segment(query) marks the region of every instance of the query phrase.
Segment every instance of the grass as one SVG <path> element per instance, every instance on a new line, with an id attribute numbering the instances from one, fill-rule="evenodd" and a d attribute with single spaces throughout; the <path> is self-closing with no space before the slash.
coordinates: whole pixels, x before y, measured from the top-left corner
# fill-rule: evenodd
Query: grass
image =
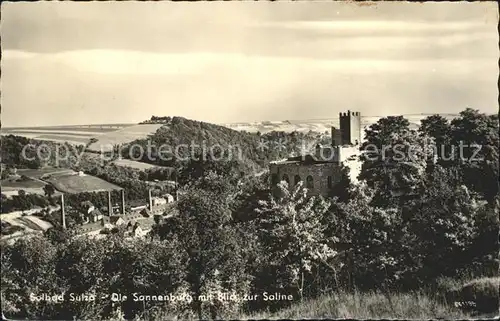
<path id="1" fill-rule="evenodd" d="M 90 139 L 95 137 L 98 138 L 102 135 L 111 134 L 114 132 L 120 132 L 128 127 L 135 127 L 131 124 L 117 124 L 113 125 L 104 125 L 60 126 L 38 127 L 2 128 L 2 135 L 8 135 L 10 134 L 44 141 L 65 142 L 75 145 L 86 145 Z"/>
<path id="2" fill-rule="evenodd" d="M 42 188 L 46 185 L 42 182 L 31 179 L 28 180 L 10 181 L 6 180 L 2 180 L 1 183 L 1 187 L 7 189 L 13 190 L 28 189 L 35 189 Z"/>
<path id="3" fill-rule="evenodd" d="M 95 192 L 111 190 L 118 190 L 122 188 L 99 178 L 93 176 L 87 175 L 83 176 L 75 175 L 68 175 L 66 176 L 59 176 L 51 178 L 47 180 L 49 182 L 58 190 L 65 193 L 72 193 Z"/>
<path id="4" fill-rule="evenodd" d="M 341 293 L 322 297 L 318 299 L 306 301 L 296 304 L 289 308 L 273 313 L 260 313 L 251 315 L 239 316 L 238 318 L 243 320 L 256 319 L 319 319 L 323 318 L 354 319 L 414 319 L 418 320 L 443 318 L 450 319 L 466 319 L 470 317 L 469 314 L 452 305 L 447 305 L 439 303 L 435 299 L 420 293 L 396 293 L 391 295 L 392 306 L 389 301 L 383 294 L 375 292 L 369 292 L 367 293 Z"/>
<path id="5" fill-rule="evenodd" d="M 87 150 L 99 152 L 102 151 L 106 152 L 108 151 L 112 151 L 114 145 L 121 144 L 125 144 L 133 141 L 138 139 L 142 139 L 146 138 L 150 135 L 155 133 L 162 125 L 160 124 L 144 124 L 140 125 L 136 125 L 123 128 L 112 132 L 106 133 L 97 137 L 98 141 L 89 145 Z"/>
<path id="6" fill-rule="evenodd" d="M 70 169 L 66 169 L 49 167 L 44 167 L 46 168 L 34 169 L 18 169 L 17 172 L 18 175 L 24 175 L 28 177 L 36 179 L 40 179 L 43 176 L 48 174 L 52 175 L 53 174 L 59 174 L 63 173 L 67 175 L 68 174 L 75 173 L 74 171 Z"/>
<path id="7" fill-rule="evenodd" d="M 44 183 L 33 179 L 28 177 L 27 179 L 11 180 L 2 180 L 0 183 L 3 195 L 4 194 L 7 196 L 18 195 L 20 190 L 24 190 L 28 194 L 39 194 L 44 195 L 43 187 L 46 185 Z"/>
<path id="8" fill-rule="evenodd" d="M 80 132 L 101 133 L 115 131 L 118 129 L 134 125 L 132 124 L 113 124 L 109 125 L 103 124 L 105 125 L 85 125 L 63 126 L 51 126 L 29 127 L 20 127 L 2 128 L 2 132 L 6 132 L 7 134 L 11 132 L 19 132 L 34 131 L 38 132 L 43 131 L 49 131 L 72 132 Z"/>
<path id="9" fill-rule="evenodd" d="M 434 299 L 420 293 L 395 294 L 391 295 L 392 306 L 383 294 L 374 292 L 356 293 L 341 293 L 328 295 L 317 299 L 298 302 L 289 307 L 274 313 L 264 312 L 247 315 L 243 314 L 232 316 L 223 316 L 230 319 L 245 320 L 256 320 L 265 319 L 269 320 L 292 319 L 394 319 L 414 320 L 442 319 L 469 319 L 471 315 L 455 307 L 438 303 Z M 136 318 L 135 320 L 146 321 L 161 320 L 174 320 L 179 319 L 167 311 L 160 311 L 154 315 Z M 188 319 L 195 320 L 194 316 Z"/>
<path id="10" fill-rule="evenodd" d="M 58 142 L 65 142 L 79 144 L 85 144 L 89 142 L 89 140 L 94 136 L 89 136 L 85 137 L 67 134 L 44 134 L 36 137 L 36 139 L 43 140 L 50 140 Z"/>
<path id="11" fill-rule="evenodd" d="M 154 165 L 142 162 L 125 159 L 118 159 L 114 161 L 113 160 L 113 164 L 120 166 L 129 167 L 140 170 L 145 170 L 155 168 L 162 168 L 161 166 Z M 166 167 L 165 167 L 164 168 L 168 168 Z"/>

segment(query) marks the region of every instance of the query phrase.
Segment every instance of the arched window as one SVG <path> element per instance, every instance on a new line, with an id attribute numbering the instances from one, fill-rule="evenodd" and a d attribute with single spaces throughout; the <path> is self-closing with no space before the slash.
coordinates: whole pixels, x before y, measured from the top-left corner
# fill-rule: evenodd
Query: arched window
<path id="1" fill-rule="evenodd" d="M 282 178 L 282 180 L 286 182 L 288 185 L 290 183 L 289 178 L 287 174 L 284 174 Z"/>
<path id="2" fill-rule="evenodd" d="M 306 183 L 306 187 L 309 189 L 313 189 L 314 187 L 314 181 L 313 177 L 309 175 L 308 177 L 307 175 Z"/>
<path id="3" fill-rule="evenodd" d="M 279 179 L 277 174 L 275 173 L 274 172 L 271 176 L 271 181 L 272 185 L 276 185 L 278 183 Z"/>
<path id="4" fill-rule="evenodd" d="M 299 175 L 295 175 L 294 180 L 294 184 L 296 185 L 301 181 L 302 181 L 301 177 Z"/>
<path id="5" fill-rule="evenodd" d="M 328 187 L 330 190 L 333 186 L 333 180 L 332 176 L 328 176 Z"/>

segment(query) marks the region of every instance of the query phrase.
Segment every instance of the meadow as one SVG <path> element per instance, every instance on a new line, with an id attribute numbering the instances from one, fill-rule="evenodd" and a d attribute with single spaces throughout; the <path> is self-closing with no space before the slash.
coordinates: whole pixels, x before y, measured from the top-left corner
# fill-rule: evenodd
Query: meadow
<path id="1" fill-rule="evenodd" d="M 86 145 L 93 138 L 97 138 L 104 134 L 113 132 L 132 125 L 130 124 L 112 124 L 110 125 L 86 125 L 64 126 L 32 127 L 2 128 L 2 135 L 8 135 L 10 134 L 34 139 L 58 142 L 67 142 L 76 145 Z"/>
<path id="2" fill-rule="evenodd" d="M 113 164 L 118 166 L 122 166 L 129 167 L 140 170 L 146 170 L 156 168 L 163 168 L 160 166 L 154 165 L 142 162 L 130 160 L 128 159 L 118 159 L 114 161 L 113 160 Z"/>
<path id="3" fill-rule="evenodd" d="M 37 180 L 37 178 L 30 177 L 26 175 L 25 177 L 18 176 L 7 178 L 9 179 L 4 179 L 0 181 L 0 185 L 2 189 L 2 193 L 7 196 L 18 195 L 19 190 L 23 190 L 27 193 L 44 195 L 43 187 L 45 186 L 44 182 Z"/>
<path id="4" fill-rule="evenodd" d="M 48 178 L 46 181 L 53 185 L 56 189 L 62 192 L 71 194 L 76 193 L 92 192 L 96 192 L 112 190 L 117 190 L 122 189 L 118 186 L 97 177 L 92 176 L 88 175 L 81 175 L 74 174 L 72 175 L 62 175 Z"/>
<path id="5" fill-rule="evenodd" d="M 143 124 L 139 125 L 128 126 L 115 131 L 106 133 L 96 137 L 98 141 L 91 144 L 86 148 L 90 151 L 99 152 L 107 152 L 112 151 L 115 145 L 124 144 L 128 143 L 135 140 L 147 138 L 150 135 L 155 133 L 162 125 L 160 124 Z"/>
<path id="6" fill-rule="evenodd" d="M 111 151 L 114 145 L 121 144 L 125 144 L 138 139 L 143 139 L 154 133 L 163 124 L 111 124 L 109 125 L 86 125 L 64 126 L 34 127 L 2 128 L 2 135 L 6 135 L 10 134 L 30 138 L 58 142 L 66 142 L 77 145 L 85 145 L 89 143 L 92 138 L 99 140 L 88 145 L 88 150 L 94 152 L 107 151 Z M 315 132 L 322 133 L 330 131 L 331 126 L 339 127 L 339 118 L 332 118 L 330 119 L 296 120 L 245 122 L 219 124 L 226 127 L 240 131 L 267 133 L 273 131 L 283 131 L 288 132 L 297 131 L 306 133 L 310 131 Z M 367 116 L 362 118 L 363 126 L 366 127 L 376 122 L 381 117 L 375 116 L 373 117 Z M 414 128 L 418 127 L 423 116 L 417 115 L 408 118 Z M 449 116 L 448 118 L 456 117 Z"/>
<path id="7" fill-rule="evenodd" d="M 301 301 L 297 300 L 292 302 L 290 307 L 282 309 L 276 312 L 265 311 L 248 314 L 240 312 L 235 315 L 225 315 L 224 319 L 252 320 L 317 319 L 392 319 L 415 320 L 444 319 L 451 320 L 482 319 L 499 317 L 498 304 L 499 295 L 500 277 L 474 279 L 467 282 L 456 280 L 441 279 L 442 287 L 404 293 L 394 292 L 384 294 L 379 291 L 368 291 L 364 292 L 358 291 L 347 292 L 342 290 L 323 295 L 318 298 Z M 150 313 L 146 313 L 137 320 L 150 321 L 164 319 L 175 319 L 175 316 L 159 311 Z M 488 306 L 474 307 L 467 306 L 468 302 L 480 303 L 487 301 Z M 451 296 L 454 292 L 456 297 Z"/>

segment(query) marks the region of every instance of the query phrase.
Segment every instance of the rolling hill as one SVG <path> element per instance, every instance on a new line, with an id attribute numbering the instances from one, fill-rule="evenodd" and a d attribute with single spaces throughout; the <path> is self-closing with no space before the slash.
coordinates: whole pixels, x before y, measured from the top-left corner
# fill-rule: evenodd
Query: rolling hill
<path id="1" fill-rule="evenodd" d="M 102 150 L 107 151 L 111 150 L 113 145 L 120 144 L 125 144 L 139 139 L 143 139 L 153 134 L 165 124 L 145 122 L 140 124 L 111 124 L 89 125 L 58 126 L 40 127 L 27 127 L 5 128 L 1 128 L 1 134 L 6 136 L 10 134 L 40 140 L 44 140 L 58 142 L 66 142 L 77 145 L 87 145 L 93 137 L 96 141 L 87 146 L 90 151 L 98 152 Z M 275 131 L 308 133 L 309 131 L 320 133 L 329 132 L 331 126 L 339 127 L 339 118 L 322 119 L 284 120 L 273 121 L 222 123 L 217 125 L 238 131 L 245 131 L 251 133 L 259 133 L 263 134 Z M 413 114 L 411 115 L 404 115 L 410 122 L 413 128 L 417 128 L 420 124 L 420 120 L 431 114 Z M 364 127 L 368 126 L 376 122 L 381 116 L 362 116 L 362 123 Z M 443 116 L 451 120 L 459 115 L 457 114 L 443 114 Z"/>

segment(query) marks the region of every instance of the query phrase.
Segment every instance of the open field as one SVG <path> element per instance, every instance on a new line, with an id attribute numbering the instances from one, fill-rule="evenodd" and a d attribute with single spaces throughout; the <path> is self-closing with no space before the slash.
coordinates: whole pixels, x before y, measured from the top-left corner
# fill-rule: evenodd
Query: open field
<path id="1" fill-rule="evenodd" d="M 64 193 L 73 193 L 94 192 L 98 192 L 112 190 L 118 190 L 122 189 L 118 186 L 96 177 L 88 175 L 60 175 L 62 176 L 52 177 L 47 179 L 47 182 L 51 183 L 56 189 Z"/>
<path id="2" fill-rule="evenodd" d="M 46 140 L 58 142 L 66 142 L 77 145 L 79 144 L 84 145 L 86 145 L 92 137 L 86 137 L 78 136 L 67 134 L 44 134 L 36 137 L 36 139 L 42 140 Z"/>
<path id="3" fill-rule="evenodd" d="M 33 214 L 40 211 L 42 209 L 38 208 L 24 211 L 19 211 L 8 213 L 1 214 L 0 218 L 3 224 L 13 227 L 19 230 L 11 234 L 3 235 L 0 239 L 1 242 L 13 243 L 18 239 L 42 233 L 53 227 L 51 223 L 47 222 L 36 216 L 32 215 Z M 50 212 L 61 209 L 59 206 L 47 208 Z"/>
<path id="4" fill-rule="evenodd" d="M 259 132 L 264 133 L 272 131 L 281 131 L 290 132 L 292 131 L 307 132 L 311 131 L 316 132 L 329 132 L 332 126 L 339 128 L 339 117 L 334 118 L 322 119 L 298 120 L 266 121 L 258 122 L 249 122 L 231 123 L 219 124 L 236 130 L 244 130 L 248 132 Z M 417 114 L 413 115 L 402 115 L 409 120 L 411 128 L 416 129 L 420 126 L 421 120 L 429 116 L 428 114 Z M 382 116 L 362 116 L 362 126 L 365 127 L 377 122 Z M 450 120 L 459 116 L 457 114 L 444 114 L 442 116 Z"/>
<path id="5" fill-rule="evenodd" d="M 10 224 L 10 225 L 22 227 L 26 232 L 35 231 L 45 231 L 53 226 L 51 224 L 43 220 L 38 217 L 33 215 L 34 214 L 42 210 L 41 208 L 36 208 L 38 209 L 34 209 L 23 211 L 18 211 L 10 213 L 5 213 L 0 215 L 1 221 Z M 49 207 L 50 212 L 54 211 L 59 210 L 60 206 Z"/>
<path id="6" fill-rule="evenodd" d="M 35 169 L 19 169 L 17 172 L 18 175 L 24 175 L 32 179 L 32 180 L 25 182 L 13 182 L 5 186 L 11 190 L 22 189 L 18 187 L 28 187 L 29 183 L 31 188 L 40 188 L 43 195 L 43 188 L 46 183 L 50 183 L 59 191 L 65 193 L 98 192 L 97 191 L 117 190 L 121 188 L 102 179 L 88 175 L 78 175 L 78 173 L 70 169 L 65 169 L 46 167 L 47 168 Z"/>
<path id="7" fill-rule="evenodd" d="M 106 152 L 112 150 L 114 145 L 128 143 L 135 140 L 139 139 L 143 139 L 156 132 L 156 130 L 162 126 L 161 124 L 142 124 L 140 125 L 135 125 L 120 129 L 116 131 L 107 133 L 97 137 L 98 141 L 92 144 L 88 147 L 88 150 L 98 152 L 102 151 Z"/>
<path id="8" fill-rule="evenodd" d="M 19 175 L 16 181 L 13 177 L 0 181 L 0 185 L 2 190 L 2 194 L 3 194 L 9 197 L 15 195 L 19 195 L 19 191 L 22 190 L 29 194 L 35 194 L 44 195 L 45 193 L 43 189 L 46 184 L 36 178 L 29 177 L 25 179 L 21 179 Z"/>
<path id="9" fill-rule="evenodd" d="M 65 142 L 76 145 L 86 145 L 91 138 L 98 138 L 104 134 L 117 131 L 133 125 L 134 124 L 112 124 L 108 125 L 86 125 L 64 126 L 34 127 L 2 128 L 1 132 L 3 136 L 10 134 L 34 139 L 58 142 Z"/>
<path id="10" fill-rule="evenodd" d="M 114 161 L 113 160 L 113 164 L 119 166 L 129 167 L 141 170 L 145 170 L 153 168 L 166 168 L 168 167 L 164 167 L 150 164 L 142 162 L 125 159 L 118 159 Z"/>
<path id="11" fill-rule="evenodd" d="M 18 135 L 16 134 L 22 135 L 26 134 L 27 135 L 31 135 L 35 136 L 40 135 L 68 135 L 72 136 L 88 138 L 91 135 L 100 135 L 106 132 L 101 132 L 79 131 L 69 131 L 63 130 L 59 131 L 53 130 L 35 129 L 27 130 L 23 130 L 15 129 L 17 130 L 12 130 L 8 132 L 9 134 Z"/>
<path id="12" fill-rule="evenodd" d="M 128 126 L 132 126 L 135 124 L 95 124 L 93 125 L 73 125 L 57 126 L 23 127 L 3 127 L 1 132 L 22 131 L 38 130 L 49 131 L 66 131 L 68 132 L 79 131 L 97 133 L 101 133 L 105 132 L 114 131 Z"/>
<path id="13" fill-rule="evenodd" d="M 31 179 L 27 180 L 13 181 L 7 180 L 3 180 L 1 181 L 1 185 L 2 189 L 7 189 L 5 190 L 14 189 L 16 190 L 21 189 L 38 188 L 42 188 L 46 185 L 44 183 L 37 180 Z"/>
<path id="14" fill-rule="evenodd" d="M 46 168 L 34 169 L 18 169 L 17 172 L 18 175 L 24 175 L 31 178 L 35 179 L 39 179 L 44 176 L 47 175 L 67 175 L 75 173 L 74 171 L 70 169 L 66 169 L 49 167 L 44 167 Z"/>
<path id="15" fill-rule="evenodd" d="M 137 139 L 143 139 L 154 133 L 163 124 L 110 124 L 108 125 L 86 125 L 64 126 L 34 127 L 2 128 L 1 132 L 3 136 L 11 134 L 35 139 L 59 142 L 66 142 L 77 145 L 85 145 L 93 138 L 99 140 L 89 146 L 87 150 L 95 152 L 112 151 L 113 145 L 128 143 Z M 330 132 L 331 126 L 339 127 L 339 117 L 326 119 L 292 120 L 249 122 L 228 123 L 218 124 L 226 127 L 241 131 L 266 133 L 272 131 L 284 131 L 289 132 L 293 131 L 306 132 L 310 131 L 323 133 Z M 422 119 L 428 117 L 429 114 L 402 115 L 409 120 L 413 129 L 418 128 Z M 362 116 L 362 126 L 366 127 L 376 122 L 382 116 Z M 451 120 L 459 115 L 458 114 L 445 114 L 441 116 Z"/>
<path id="16" fill-rule="evenodd" d="M 46 135 L 42 133 L 27 133 L 23 132 L 7 133 L 2 133 L 2 135 L 10 135 L 10 134 L 14 135 L 42 141 L 48 141 L 58 143 L 67 143 L 73 145 L 86 145 L 92 137 L 96 136 L 87 136 L 89 137 L 81 136 L 77 136 L 66 134 L 54 134 Z"/>

